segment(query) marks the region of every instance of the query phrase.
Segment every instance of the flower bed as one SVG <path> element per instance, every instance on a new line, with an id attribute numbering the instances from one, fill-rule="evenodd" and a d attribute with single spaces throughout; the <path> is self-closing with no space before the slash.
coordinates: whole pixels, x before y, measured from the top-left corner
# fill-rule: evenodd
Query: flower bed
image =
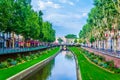
<path id="1" fill-rule="evenodd" d="M 47 54 L 52 50 L 54 49 L 49 49 L 49 50 L 41 52 L 40 52 L 33 54 L 28 55 L 30 56 L 21 55 L 23 56 L 19 55 L 18 56 L 16 59 L 8 58 L 6 61 L 0 62 L 0 69 L 3 69 L 15 66 L 29 61 L 36 59 L 42 55 L 45 54 Z"/>
<path id="2" fill-rule="evenodd" d="M 1 67 L 0 70 L 0 80 L 5 80 L 10 77 L 28 68 L 46 59 L 49 57 L 50 57 L 57 53 L 60 49 L 61 48 L 57 47 L 52 49 L 50 49 L 42 52 L 34 53 L 36 54 L 31 54 L 28 56 L 23 56 L 25 55 L 22 56 L 18 55 L 18 59 L 17 57 L 14 61 L 14 59 L 9 59 L 3 62 L 1 62 L 0 67 Z"/>
<path id="3" fill-rule="evenodd" d="M 82 51 L 86 56 L 86 57 L 97 65 L 106 69 L 114 72 L 115 73 L 120 73 L 120 69 L 116 67 L 115 66 L 113 61 L 105 61 L 105 58 L 103 56 L 97 55 L 93 53 L 91 53 L 87 51 L 81 49 Z"/>

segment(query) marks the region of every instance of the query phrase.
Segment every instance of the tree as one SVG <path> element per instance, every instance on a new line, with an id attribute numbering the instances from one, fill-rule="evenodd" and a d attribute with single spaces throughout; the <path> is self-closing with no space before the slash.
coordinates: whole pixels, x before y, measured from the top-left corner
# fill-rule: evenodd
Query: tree
<path id="1" fill-rule="evenodd" d="M 77 43 L 78 42 L 76 38 L 74 41 L 74 43 Z"/>
<path id="2" fill-rule="evenodd" d="M 73 34 L 69 34 L 65 36 L 65 38 L 72 39 L 78 38 L 77 37 L 77 36 Z"/>
<path id="3" fill-rule="evenodd" d="M 14 34 L 21 35 L 26 39 L 24 40 L 30 40 L 30 39 L 42 41 L 49 42 L 53 42 L 55 39 L 55 31 L 52 27 L 52 24 L 51 23 L 47 21 L 48 22 L 44 22 L 42 16 L 43 15 L 42 11 L 36 12 L 32 9 L 31 2 L 31 0 L 6 0 L 2 1 L 2 0 L 0 2 L 0 32 L 11 33 L 12 33 L 13 37 L 12 35 L 12 40 L 13 46 L 14 48 Z"/>
<path id="4" fill-rule="evenodd" d="M 108 45 L 103 43 L 105 43 L 106 42 L 107 44 L 107 39 L 109 37 L 111 37 L 111 47 L 113 47 L 114 51 L 115 53 L 117 48 L 118 35 L 119 29 L 120 19 L 119 21 L 120 15 L 119 17 L 120 9 L 120 4 L 119 6 L 120 1 L 118 0 L 94 0 L 94 3 L 95 7 L 91 9 L 91 11 L 88 16 L 87 23 L 88 24 L 85 24 L 79 34 L 79 36 L 80 38 L 85 40 L 89 40 L 89 42 L 94 41 L 93 38 L 94 36 L 95 40 L 95 41 L 100 48 L 101 48 L 101 44 L 103 49 L 104 48 L 104 44 L 105 45 L 107 46 Z M 105 36 L 106 32 L 109 36 L 107 37 Z M 112 36 L 111 33 L 114 33 Z M 113 43 L 113 46 L 112 45 Z"/>
<path id="5" fill-rule="evenodd" d="M 48 22 L 44 22 L 42 26 L 43 26 L 42 30 L 43 36 L 43 40 L 46 42 L 53 42 L 55 39 L 55 32 L 52 28 L 52 24 L 47 21 Z"/>
<path id="6" fill-rule="evenodd" d="M 64 41 L 60 38 L 57 39 L 59 43 L 60 44 Z"/>

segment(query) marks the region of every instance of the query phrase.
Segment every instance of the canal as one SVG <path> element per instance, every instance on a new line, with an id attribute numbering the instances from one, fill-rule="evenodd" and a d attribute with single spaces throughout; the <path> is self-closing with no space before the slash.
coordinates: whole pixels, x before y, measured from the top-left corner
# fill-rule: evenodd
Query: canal
<path id="1" fill-rule="evenodd" d="M 23 80 L 77 80 L 76 67 L 75 59 L 74 58 L 73 54 L 69 51 L 61 51 L 55 58 L 42 68 L 40 69 L 37 70 L 39 71 L 36 71 L 32 74 L 24 78 Z"/>

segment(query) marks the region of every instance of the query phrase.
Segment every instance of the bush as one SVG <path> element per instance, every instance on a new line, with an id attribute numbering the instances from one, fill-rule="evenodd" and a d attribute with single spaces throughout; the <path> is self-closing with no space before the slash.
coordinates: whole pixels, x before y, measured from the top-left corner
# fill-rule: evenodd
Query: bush
<path id="1" fill-rule="evenodd" d="M 20 54 L 16 55 L 20 58 L 21 58 L 21 55 Z"/>
<path id="2" fill-rule="evenodd" d="M 116 73 L 120 73 L 120 68 L 115 68 L 114 71 Z"/>
<path id="3" fill-rule="evenodd" d="M 105 63 L 101 62 L 97 65 L 101 66 Z"/>
<path id="4" fill-rule="evenodd" d="M 35 57 L 35 54 L 31 54 L 30 57 L 32 59 L 36 58 Z"/>
<path id="5" fill-rule="evenodd" d="M 105 61 L 105 58 L 101 56 L 98 56 L 99 60 L 104 61 Z"/>
<path id="6" fill-rule="evenodd" d="M 89 53 L 92 55 L 94 55 L 94 53 Z"/>
<path id="7" fill-rule="evenodd" d="M 5 62 L 1 62 L 0 64 L 0 68 L 3 69 L 4 68 L 8 68 L 8 64 L 5 60 Z"/>
<path id="8" fill-rule="evenodd" d="M 87 58 L 88 57 L 92 56 L 90 54 L 86 54 Z"/>
<path id="9" fill-rule="evenodd" d="M 109 67 L 108 66 L 106 63 L 102 62 L 101 63 L 100 61 L 99 66 L 101 66 L 105 68 Z"/>
<path id="10" fill-rule="evenodd" d="M 95 55 L 91 55 L 91 59 L 96 59 L 97 57 Z"/>
<path id="11" fill-rule="evenodd" d="M 113 68 L 114 66 L 114 61 L 106 61 L 106 64 Z"/>
<path id="12" fill-rule="evenodd" d="M 30 59 L 30 57 L 29 56 L 25 56 L 23 59 L 26 61 L 29 61 Z"/>
<path id="13" fill-rule="evenodd" d="M 39 57 L 41 55 L 38 53 L 37 52 L 36 57 Z"/>
<path id="14" fill-rule="evenodd" d="M 45 51 L 45 54 L 49 53 L 49 51 Z"/>
<path id="15" fill-rule="evenodd" d="M 16 61 L 20 63 L 22 62 L 22 58 L 18 57 L 17 59 L 16 57 Z"/>
<path id="16" fill-rule="evenodd" d="M 81 49 L 81 53 L 84 53 L 90 60 L 96 64 L 97 64 L 102 67 L 104 68 L 108 68 L 110 70 L 115 72 L 116 73 L 120 73 L 120 67 L 119 69 L 115 67 L 114 62 L 115 61 L 105 61 L 105 57 L 98 55 L 93 54 L 95 53 L 90 53 L 86 51 L 82 51 Z"/>
<path id="17" fill-rule="evenodd" d="M 12 65 L 17 65 L 17 61 L 14 60 L 9 63 Z"/>
<path id="18" fill-rule="evenodd" d="M 51 51 L 49 48 L 48 53 Z"/>
<path id="19" fill-rule="evenodd" d="M 105 62 L 103 65 L 104 68 L 107 68 L 108 66 Z"/>
<path id="20" fill-rule="evenodd" d="M 93 60 L 93 57 L 91 56 L 87 57 L 91 60 Z"/>
<path id="21" fill-rule="evenodd" d="M 98 60 L 96 59 L 95 59 L 92 61 L 96 64 L 98 64 Z"/>
<path id="22" fill-rule="evenodd" d="M 7 62 L 11 63 L 10 62 L 14 60 L 10 58 L 8 58 L 7 61 Z"/>

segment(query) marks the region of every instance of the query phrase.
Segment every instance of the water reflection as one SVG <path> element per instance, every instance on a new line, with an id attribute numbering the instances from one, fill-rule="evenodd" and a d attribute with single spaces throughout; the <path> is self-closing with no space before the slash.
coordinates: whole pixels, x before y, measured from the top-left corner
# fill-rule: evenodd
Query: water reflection
<path id="1" fill-rule="evenodd" d="M 44 66 L 46 67 L 44 67 L 33 74 L 28 76 L 24 79 L 22 80 L 47 80 L 47 78 L 51 75 L 51 71 L 54 65 L 55 61 L 55 59 L 54 59 L 51 61 L 46 65 Z"/>
<path id="2" fill-rule="evenodd" d="M 59 53 L 55 58 L 55 59 L 50 62 L 43 68 L 38 71 L 34 74 L 30 76 L 23 80 L 77 80 L 76 71 L 76 67 L 74 58 L 73 54 L 69 51 L 63 51 Z"/>
<path id="3" fill-rule="evenodd" d="M 74 59 L 73 54 L 71 54 L 71 53 L 67 51 L 65 57 L 67 59 L 71 61 Z"/>

